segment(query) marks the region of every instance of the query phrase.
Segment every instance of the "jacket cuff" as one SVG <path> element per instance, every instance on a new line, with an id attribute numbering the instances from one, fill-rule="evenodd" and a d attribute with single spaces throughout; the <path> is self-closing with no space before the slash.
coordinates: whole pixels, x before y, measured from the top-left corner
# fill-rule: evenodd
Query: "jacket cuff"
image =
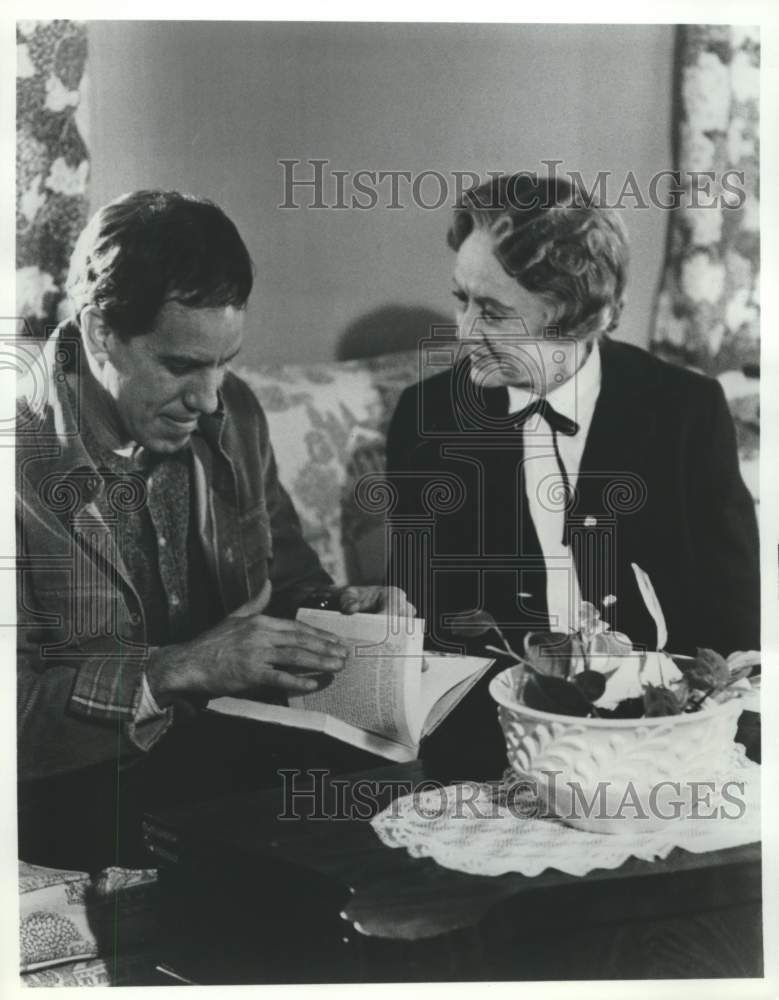
<path id="1" fill-rule="evenodd" d="M 129 722 L 133 719 L 140 696 L 140 683 L 143 676 L 143 664 L 147 656 L 145 652 L 141 655 L 105 655 L 85 653 L 75 677 L 68 705 L 74 714 L 88 719 L 110 721 L 125 720 Z"/>
<path id="2" fill-rule="evenodd" d="M 151 690 L 147 676 L 143 672 L 138 690 L 137 703 L 133 719 L 128 722 L 127 734 L 132 743 L 142 751 L 147 752 L 158 742 L 173 722 L 173 711 L 172 706 L 162 710 L 158 705 Z"/>

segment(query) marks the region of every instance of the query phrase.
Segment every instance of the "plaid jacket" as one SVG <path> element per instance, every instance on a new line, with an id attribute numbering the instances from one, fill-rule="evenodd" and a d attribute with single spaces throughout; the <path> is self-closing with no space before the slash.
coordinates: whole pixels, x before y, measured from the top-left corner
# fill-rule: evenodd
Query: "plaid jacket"
<path id="1" fill-rule="evenodd" d="M 45 345 L 17 401 L 16 448 L 18 693 L 17 710 L 20 779 L 36 778 L 148 750 L 148 740 L 134 721 L 141 696 L 143 669 L 149 656 L 142 605 L 114 543 L 111 529 L 94 501 L 107 487 L 85 448 L 79 432 L 79 414 L 70 403 L 63 369 L 77 344 L 60 328 Z M 265 591 L 269 613 L 291 613 L 308 590 L 332 583 L 304 539 L 292 503 L 279 481 L 265 417 L 249 386 L 230 372 L 222 385 L 218 412 L 202 419 L 192 441 L 195 474 L 194 499 L 203 551 L 227 613 Z M 111 506 L 139 502 L 126 486 L 109 500 Z"/>

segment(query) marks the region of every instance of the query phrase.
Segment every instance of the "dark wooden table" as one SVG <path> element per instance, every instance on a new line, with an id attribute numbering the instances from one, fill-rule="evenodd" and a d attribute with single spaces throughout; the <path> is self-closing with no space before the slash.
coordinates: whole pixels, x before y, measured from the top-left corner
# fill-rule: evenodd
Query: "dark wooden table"
<path id="1" fill-rule="evenodd" d="M 149 817 L 147 832 L 160 867 L 162 894 L 160 963 L 187 981 L 203 984 L 412 981 L 748 977 L 762 975 L 761 852 L 758 844 L 696 856 L 678 849 L 662 862 L 629 861 L 615 871 L 598 870 L 578 879 L 550 869 L 533 879 L 513 873 L 498 877 L 474 876 L 443 869 L 431 860 L 411 858 L 405 850 L 385 848 L 371 828 L 367 818 L 435 772 L 418 761 L 411 765 L 376 768 L 348 776 L 308 776 L 315 793 L 295 799 L 299 818 L 291 818 L 290 777 L 286 785 Z M 306 789 L 305 779 L 297 777 L 297 790 Z"/>

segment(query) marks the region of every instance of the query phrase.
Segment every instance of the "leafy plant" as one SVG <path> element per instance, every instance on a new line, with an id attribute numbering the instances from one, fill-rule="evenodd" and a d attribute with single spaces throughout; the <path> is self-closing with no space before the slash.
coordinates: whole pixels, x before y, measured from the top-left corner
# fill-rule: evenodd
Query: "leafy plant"
<path id="1" fill-rule="evenodd" d="M 683 711 L 697 711 L 709 697 L 713 696 L 721 700 L 736 683 L 751 674 L 756 664 L 754 659 L 746 662 L 737 662 L 737 658 L 744 658 L 742 653 L 734 653 L 726 659 L 715 651 L 707 648 L 699 648 L 695 658 L 689 664 L 685 661 L 679 661 L 678 665 L 682 672 L 685 683 L 684 688 L 685 692 Z"/>
<path id="2" fill-rule="evenodd" d="M 486 645 L 485 650 L 510 659 L 521 667 L 518 695 L 527 707 L 552 713 L 583 717 L 631 718 L 670 716 L 700 710 L 708 698 L 719 700 L 735 695 L 733 685 L 750 674 L 759 662 L 759 654 L 733 653 L 727 660 L 714 650 L 701 647 L 694 658 L 671 660 L 660 650 L 655 654 L 661 683 L 641 679 L 641 694 L 624 697 L 610 707 L 596 704 L 603 697 L 609 679 L 627 664 L 636 664 L 632 642 L 624 634 L 611 631 L 594 605 L 583 602 L 578 629 L 572 632 L 537 632 L 526 635 L 523 657 L 513 650 L 493 617 L 486 611 L 476 610 L 457 615 L 452 624 L 453 635 L 465 638 L 475 638 L 495 633 L 501 645 Z M 662 671 L 663 661 L 674 667 L 674 680 L 667 684 Z M 642 592 L 652 587 L 645 574 L 642 578 Z M 655 617 L 662 615 L 652 589 Z M 665 631 L 663 624 L 658 630 L 659 642 Z M 613 598 L 606 598 L 605 605 L 613 603 Z"/>

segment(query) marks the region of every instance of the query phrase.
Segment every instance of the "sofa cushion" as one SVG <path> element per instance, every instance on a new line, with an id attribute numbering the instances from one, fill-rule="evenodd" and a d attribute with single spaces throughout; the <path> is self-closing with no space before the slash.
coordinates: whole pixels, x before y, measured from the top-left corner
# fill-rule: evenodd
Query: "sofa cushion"
<path id="1" fill-rule="evenodd" d="M 22 971 L 36 969 L 59 962 L 90 958 L 97 954 L 96 939 L 88 923 L 85 900 L 91 886 L 90 876 L 85 872 L 62 871 L 35 866 L 19 861 L 20 912 L 20 963 Z"/>
<path id="2" fill-rule="evenodd" d="M 355 495 L 355 485 L 365 473 L 384 472 L 386 432 L 401 391 L 420 377 L 419 352 L 412 351 L 355 361 L 308 364 L 289 364 L 237 369 L 237 373 L 253 388 L 267 416 L 281 481 L 290 494 L 301 520 L 305 538 L 314 547 L 327 571 L 339 582 L 381 583 L 384 572 L 384 516 L 367 510 Z"/>
<path id="3" fill-rule="evenodd" d="M 20 964 L 22 973 L 37 971 L 56 965 L 108 956 L 118 952 L 127 956 L 146 945 L 155 935 L 156 870 L 107 868 L 94 878 L 85 872 L 52 869 L 19 861 L 20 941 Z"/>

